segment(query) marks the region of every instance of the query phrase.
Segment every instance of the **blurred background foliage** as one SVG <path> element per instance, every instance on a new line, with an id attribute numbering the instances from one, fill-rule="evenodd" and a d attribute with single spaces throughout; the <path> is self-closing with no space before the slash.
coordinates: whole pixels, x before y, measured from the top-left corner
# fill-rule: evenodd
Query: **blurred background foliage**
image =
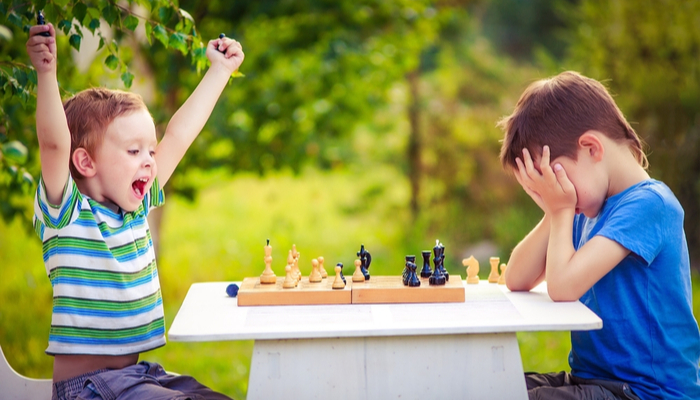
<path id="1" fill-rule="evenodd" d="M 143 95 L 161 133 L 170 117 L 197 85 L 206 62 L 200 46 L 223 32 L 241 42 L 246 55 L 241 78 L 231 80 L 208 123 L 165 188 L 169 201 L 150 223 L 156 237 L 167 318 L 171 321 L 191 282 L 209 280 L 234 280 L 259 273 L 264 238 L 272 238 L 276 260 L 285 260 L 285 249 L 295 242 L 303 254 L 322 254 L 350 263 L 361 241 L 373 252 L 378 272 L 399 274 L 403 255 L 429 248 L 437 237 L 446 245 L 448 269 L 464 275 L 460 259 L 474 253 L 484 267 L 489 256 L 500 255 L 505 262 L 514 244 L 541 218 L 541 212 L 500 166 L 498 156 L 502 134 L 494 124 L 511 112 L 521 92 L 532 81 L 572 69 L 604 82 L 637 132 L 647 143 L 652 176 L 668 183 L 686 209 L 686 229 L 693 267 L 697 272 L 700 247 L 700 29 L 700 1 L 653 0 L 648 2 L 589 0 L 328 0 L 192 1 L 130 0 L 126 1 L 6 0 L 0 1 L 0 195 L 0 343 L 16 369 L 34 376 L 50 376 L 51 359 L 44 354 L 50 316 L 51 291 L 41 260 L 40 245 L 31 231 L 32 199 L 40 171 L 34 119 L 36 78 L 24 49 L 27 27 L 35 22 L 36 10 L 43 9 L 49 22 L 60 27 L 58 77 L 64 97 L 93 85 L 128 89 Z M 146 356 L 163 361 L 168 369 L 205 376 L 204 381 L 239 398 L 245 396 L 250 343 L 227 343 L 230 358 L 215 344 L 171 344 Z M 566 369 L 567 338 L 558 334 L 519 334 L 525 369 Z M 209 356 L 191 360 L 192 350 Z"/>

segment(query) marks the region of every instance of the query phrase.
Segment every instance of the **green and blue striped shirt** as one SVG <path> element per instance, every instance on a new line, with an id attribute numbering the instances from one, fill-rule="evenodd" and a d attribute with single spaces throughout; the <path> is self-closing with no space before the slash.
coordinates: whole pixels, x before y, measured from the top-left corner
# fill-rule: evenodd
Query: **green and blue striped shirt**
<path id="1" fill-rule="evenodd" d="M 38 186 L 34 207 L 34 227 L 43 244 L 43 258 L 53 289 L 53 313 L 47 354 L 61 354 L 122 355 L 138 353 L 165 345 L 165 328 L 162 301 L 154 250 L 147 220 L 149 210 L 164 203 L 164 195 L 156 179 L 137 211 L 117 213 L 80 193 L 73 179 L 69 177 L 60 205 L 51 205 L 47 200 L 43 179 Z"/>

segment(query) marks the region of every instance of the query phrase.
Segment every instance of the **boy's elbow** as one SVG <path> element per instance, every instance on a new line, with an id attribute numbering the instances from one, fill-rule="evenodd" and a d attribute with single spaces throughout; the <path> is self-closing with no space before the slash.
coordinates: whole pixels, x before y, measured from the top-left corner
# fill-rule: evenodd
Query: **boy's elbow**
<path id="1" fill-rule="evenodd" d="M 562 285 L 554 285 L 548 282 L 547 287 L 548 294 L 551 299 L 555 302 L 570 302 L 579 300 L 580 296 L 577 291 L 566 287 Z"/>

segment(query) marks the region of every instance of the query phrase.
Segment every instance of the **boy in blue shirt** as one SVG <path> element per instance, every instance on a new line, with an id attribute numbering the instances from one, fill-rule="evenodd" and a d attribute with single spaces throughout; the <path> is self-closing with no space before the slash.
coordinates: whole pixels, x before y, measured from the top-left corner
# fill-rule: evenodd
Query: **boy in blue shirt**
<path id="1" fill-rule="evenodd" d="M 543 220 L 513 249 L 506 273 L 506 284 L 511 291 L 527 291 L 546 279 L 549 296 L 555 301 L 582 301 L 604 321 L 602 330 L 571 332 L 572 347 L 569 358 L 572 373 L 525 374 L 530 399 L 581 399 L 585 398 L 646 399 L 700 399 L 700 334 L 692 310 L 692 296 L 688 250 L 683 227 L 684 211 L 667 185 L 649 177 L 642 143 L 602 84 L 574 72 L 564 72 L 556 76 L 533 83 L 523 93 L 512 114 L 499 123 L 505 132 L 501 153 L 503 167 L 513 172 L 520 185 L 544 212 Z"/>
<path id="2" fill-rule="evenodd" d="M 62 104 L 57 82 L 55 29 L 52 24 L 31 26 L 26 47 L 37 74 L 37 133 L 40 150 L 42 175 L 36 195 L 34 226 L 43 243 L 44 262 L 53 288 L 53 312 L 47 353 L 54 356 L 52 399 L 229 399 L 225 395 L 214 392 L 191 377 L 168 374 L 157 364 L 139 360 L 139 353 L 165 345 L 165 329 L 162 300 L 154 251 L 146 217 L 151 209 L 163 204 L 163 188 L 183 155 L 202 129 L 233 72 L 241 65 L 244 55 L 238 42 L 224 37 L 210 41 L 205 50 L 211 66 L 193 93 L 171 119 L 161 141 L 157 141 L 154 122 L 140 96 L 127 92 L 98 88 L 84 90 Z"/>

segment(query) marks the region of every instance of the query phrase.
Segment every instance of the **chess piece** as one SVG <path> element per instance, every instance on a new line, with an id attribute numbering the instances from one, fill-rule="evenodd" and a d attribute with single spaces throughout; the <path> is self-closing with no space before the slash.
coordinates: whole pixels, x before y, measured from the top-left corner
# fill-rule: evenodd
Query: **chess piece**
<path id="1" fill-rule="evenodd" d="M 441 270 L 445 277 L 446 281 L 449 281 L 449 274 L 445 267 L 444 268 L 445 250 L 444 245 L 438 241 L 438 243 L 440 247 L 440 259 L 439 266 Z"/>
<path id="2" fill-rule="evenodd" d="M 346 284 L 346 279 L 343 273 L 343 264 L 341 263 L 337 263 L 337 268 L 339 265 L 340 269 L 340 276 L 344 284 L 345 282 Z"/>
<path id="3" fill-rule="evenodd" d="M 338 263 L 335 268 L 335 279 L 332 285 L 332 289 L 344 289 L 345 287 L 345 283 L 344 279 L 341 278 L 342 270 L 342 264 Z"/>
<path id="4" fill-rule="evenodd" d="M 440 263 L 442 262 L 441 247 L 438 240 L 436 241 L 436 245 L 433 249 L 434 256 L 433 261 L 434 265 L 433 272 L 429 279 L 429 285 L 446 285 L 447 279 L 445 275 L 440 267 Z"/>
<path id="5" fill-rule="evenodd" d="M 44 25 L 46 24 L 44 16 L 42 11 L 38 11 L 40 12 L 37 15 L 37 25 Z M 46 31 L 38 34 L 38 35 L 46 37 L 50 37 L 51 36 L 49 32 L 47 31 Z"/>
<path id="6" fill-rule="evenodd" d="M 292 265 L 288 264 L 285 268 L 286 275 L 283 283 L 283 287 L 284 289 L 288 289 L 295 288 L 297 284 L 296 278 L 294 278 L 292 270 Z"/>
<path id="7" fill-rule="evenodd" d="M 498 284 L 504 285 L 506 283 L 505 280 L 505 273 L 507 266 L 504 262 L 500 265 L 500 269 L 501 273 L 500 276 L 498 280 Z"/>
<path id="8" fill-rule="evenodd" d="M 312 271 L 309 277 L 309 282 L 313 283 L 322 282 L 322 277 L 319 270 L 319 263 L 317 259 L 312 259 L 311 264 L 312 262 Z"/>
<path id="9" fill-rule="evenodd" d="M 323 279 L 327 278 L 328 276 L 328 274 L 324 267 L 324 257 L 320 256 L 319 258 L 318 256 L 319 268 L 319 272 L 320 272 Z"/>
<path id="10" fill-rule="evenodd" d="M 296 272 L 294 269 L 294 257 L 292 251 L 293 250 L 289 250 L 287 261 L 287 266 L 291 267 L 290 268 L 290 276 L 294 281 L 294 287 L 298 283 Z M 286 283 L 287 279 L 285 276 L 285 281 Z M 286 272 L 286 268 L 285 266 L 285 270 Z"/>
<path id="11" fill-rule="evenodd" d="M 409 264 L 409 258 L 412 256 L 405 256 L 405 265 L 402 274 L 402 281 L 404 286 L 408 286 L 408 280 L 410 271 Z"/>
<path id="12" fill-rule="evenodd" d="M 292 246 L 292 256 L 293 262 L 292 267 L 293 275 L 297 281 L 298 282 L 301 280 L 302 276 L 298 263 L 300 257 L 300 253 L 297 251 L 296 246 L 294 243 Z"/>
<path id="13" fill-rule="evenodd" d="M 468 258 L 462 260 L 463 266 L 467 267 L 466 271 L 467 277 L 467 284 L 479 284 L 479 278 L 478 274 L 479 270 L 479 262 L 472 255 Z"/>
<path id="14" fill-rule="evenodd" d="M 406 280 L 404 284 L 410 287 L 418 287 L 421 283 L 417 275 L 417 266 L 415 263 L 415 255 L 406 256 L 406 266 L 408 270 L 408 275 Z"/>
<path id="15" fill-rule="evenodd" d="M 356 259 L 354 263 L 356 268 L 355 267 L 355 271 L 352 276 L 352 281 L 355 282 L 363 282 L 365 281 L 365 277 L 363 273 L 362 274 L 361 264 L 362 264 L 361 260 L 357 259 Z"/>
<path id="16" fill-rule="evenodd" d="M 365 248 L 362 243 L 360 251 L 357 254 L 361 261 L 361 271 L 366 281 L 370 279 L 369 269 L 371 262 L 371 255 Z"/>
<path id="17" fill-rule="evenodd" d="M 497 283 L 499 278 L 498 269 L 498 265 L 500 260 L 499 257 L 492 257 L 489 259 L 491 267 L 490 273 L 488 277 L 488 282 L 491 283 Z"/>
<path id="18" fill-rule="evenodd" d="M 265 257 L 264 255 L 265 268 L 261 276 L 260 275 L 260 280 L 261 284 L 272 284 L 276 283 L 276 276 L 271 268 L 272 259 L 271 252 L 272 250 L 269 244 L 269 239 L 267 239 L 267 244 L 264 249 L 265 249 Z"/>
<path id="19" fill-rule="evenodd" d="M 423 278 L 428 278 L 431 276 L 432 272 L 430 265 L 430 257 L 431 253 L 430 250 L 420 252 L 422 253 L 423 262 L 423 266 L 419 275 Z"/>

